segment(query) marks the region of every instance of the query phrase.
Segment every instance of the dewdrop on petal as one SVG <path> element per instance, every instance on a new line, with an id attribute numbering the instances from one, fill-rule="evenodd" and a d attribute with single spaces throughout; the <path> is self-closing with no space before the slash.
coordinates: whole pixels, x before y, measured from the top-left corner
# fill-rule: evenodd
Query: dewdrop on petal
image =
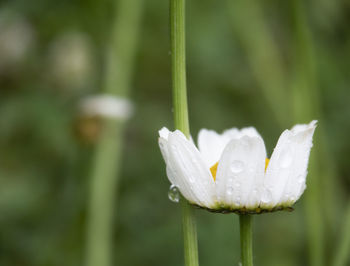
<path id="1" fill-rule="evenodd" d="M 198 134 L 198 149 L 192 140 L 188 140 L 180 130 L 172 132 L 163 127 L 159 132 L 159 146 L 166 164 L 166 170 L 168 178 L 172 185 L 171 189 L 177 188 L 181 193 L 191 204 L 216 212 L 258 213 L 286 209 L 291 209 L 292 205 L 300 198 L 306 187 L 307 166 L 312 145 L 312 140 L 317 121 L 313 120 L 310 124 L 296 125 L 290 130 L 285 130 L 281 135 L 270 159 L 267 158 L 264 141 L 254 127 L 239 129 L 234 128 L 224 131 L 221 135 L 212 130 L 202 129 Z"/>

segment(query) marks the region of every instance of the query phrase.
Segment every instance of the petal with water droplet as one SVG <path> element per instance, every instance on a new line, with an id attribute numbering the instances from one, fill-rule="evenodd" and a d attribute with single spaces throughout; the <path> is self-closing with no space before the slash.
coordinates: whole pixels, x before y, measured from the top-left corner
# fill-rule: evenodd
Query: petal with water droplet
<path id="1" fill-rule="evenodd" d="M 217 194 L 222 199 L 223 203 L 234 208 L 239 207 L 253 208 L 258 206 L 260 200 L 259 193 L 253 193 L 262 181 L 264 173 L 266 152 L 263 140 L 259 137 L 251 137 L 245 136 L 239 139 L 234 139 L 229 142 L 225 149 L 219 162 L 216 179 L 217 187 L 216 185 Z M 239 205 L 237 206 L 238 199 L 239 197 Z"/>
<path id="2" fill-rule="evenodd" d="M 191 202 L 204 207 L 213 207 L 215 203 L 215 185 L 210 172 L 201 155 L 192 142 L 183 137 L 183 135 L 179 130 L 169 134 L 168 143 L 169 154 L 168 165 L 171 166 L 172 170 L 176 172 L 174 176 L 175 182 L 184 196 L 186 198 Z"/>
<path id="3" fill-rule="evenodd" d="M 290 205 L 294 203 L 301 195 L 305 186 L 309 156 L 312 145 L 312 139 L 314 131 L 316 127 L 316 121 L 312 121 L 309 125 L 297 125 L 290 130 L 285 130 L 281 135 L 275 148 L 268 165 L 264 182 L 265 187 L 271 187 L 272 201 L 269 205 L 269 207 L 273 207 L 277 205 L 285 204 Z M 267 205 L 262 202 L 262 206 Z"/>

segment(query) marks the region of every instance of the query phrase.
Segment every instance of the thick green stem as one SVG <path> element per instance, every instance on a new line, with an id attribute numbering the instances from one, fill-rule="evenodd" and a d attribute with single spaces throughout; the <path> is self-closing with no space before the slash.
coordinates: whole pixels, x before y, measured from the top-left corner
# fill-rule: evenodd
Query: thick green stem
<path id="1" fill-rule="evenodd" d="M 194 212 L 193 208 L 186 200 L 182 200 L 181 202 L 182 208 L 182 220 L 184 240 L 184 249 L 185 265 L 197 266 L 199 265 L 198 260 L 198 252 L 197 237 L 196 224 L 194 216 Z"/>
<path id="2" fill-rule="evenodd" d="M 185 0 L 170 0 L 170 16 L 171 38 L 172 79 L 173 95 L 174 118 L 175 128 L 180 130 L 188 137 L 190 136 L 189 125 L 187 99 L 186 76 L 185 43 Z M 198 266 L 198 253 L 197 240 L 196 225 L 193 210 L 189 203 L 183 199 L 182 202 L 182 222 L 184 238 L 184 248 L 185 266 Z"/>
<path id="3" fill-rule="evenodd" d="M 186 76 L 186 66 L 185 43 L 185 0 L 170 0 L 170 18 L 171 32 L 172 76 L 173 97 L 174 115 L 174 119 L 175 127 L 180 130 L 188 137 L 190 136 L 189 125 L 188 112 L 187 99 Z"/>
<path id="4" fill-rule="evenodd" d="M 253 219 L 251 215 L 244 215 L 244 214 L 239 216 L 240 224 L 240 236 L 241 252 L 241 256 L 242 266 L 252 266 L 253 264 L 253 254 L 252 233 L 252 219 Z"/>
<path id="5" fill-rule="evenodd" d="M 118 173 L 120 166 L 120 161 L 124 128 L 124 121 L 117 119 L 112 118 L 103 120 L 103 124 L 102 133 L 96 148 L 95 158 L 92 164 L 90 187 L 90 199 L 88 208 L 87 227 L 86 254 L 85 262 L 87 266 L 108 266 L 112 265 L 112 254 L 113 216 L 115 212 Z M 127 98 L 130 90 L 130 85 L 133 68 L 133 59 L 135 54 L 141 11 L 141 4 L 142 0 L 119 0 L 116 6 L 116 18 L 111 29 L 111 38 L 108 43 L 106 58 L 106 73 L 104 83 L 104 93 L 120 97 Z"/>

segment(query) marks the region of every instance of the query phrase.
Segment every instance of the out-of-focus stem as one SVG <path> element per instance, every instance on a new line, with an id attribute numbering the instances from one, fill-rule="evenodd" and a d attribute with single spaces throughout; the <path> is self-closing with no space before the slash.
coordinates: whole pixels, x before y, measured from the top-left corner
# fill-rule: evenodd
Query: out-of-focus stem
<path id="1" fill-rule="evenodd" d="M 241 254 L 241 258 L 242 266 L 253 266 L 253 252 L 252 231 L 252 227 L 253 219 L 251 215 L 244 215 L 244 214 L 239 216 L 240 226 L 240 234 Z"/>
<path id="2" fill-rule="evenodd" d="M 325 249 L 325 232 L 332 233 L 332 230 L 325 230 L 327 220 L 330 229 L 334 228 L 338 211 L 335 202 L 335 182 L 332 159 L 328 158 L 327 145 L 321 123 L 317 133 L 316 131 L 314 142 L 316 144 L 310 161 L 308 181 L 310 185 L 306 194 L 306 213 L 308 233 L 310 257 L 310 265 L 315 266 L 319 266 L 326 265 L 324 253 Z M 294 82 L 292 82 L 293 104 L 293 112 L 296 121 L 309 121 L 316 118 L 322 121 L 320 109 L 320 99 L 317 81 L 316 59 L 312 37 L 308 24 L 303 3 L 299 0 L 290 0 L 293 17 L 293 25 L 295 45 Z M 324 206 L 324 212 L 319 211 L 320 205 Z"/>
<path id="3" fill-rule="evenodd" d="M 111 119 L 104 119 L 102 133 L 96 148 L 95 157 L 92 166 L 90 185 L 90 197 L 88 209 L 87 232 L 85 262 L 87 266 L 108 266 L 112 265 L 112 247 L 113 219 L 117 196 L 116 189 L 118 178 L 118 173 L 120 166 L 120 161 L 124 128 L 124 121 L 110 118 Z M 130 88 L 131 79 L 133 71 L 133 63 L 136 50 L 137 39 L 139 28 L 139 21 L 141 13 L 142 0 L 119 0 L 115 5 L 115 19 L 111 28 L 111 39 L 108 43 L 106 58 L 106 68 L 104 86 L 104 93 L 121 97 L 127 98 Z"/>
<path id="4" fill-rule="evenodd" d="M 185 43 L 185 0 L 170 0 L 170 14 L 171 48 L 172 70 L 173 103 L 174 109 L 174 118 L 175 128 L 180 130 L 188 137 L 190 137 L 187 99 L 186 76 Z M 196 225 L 193 210 L 189 203 L 184 198 L 182 201 L 182 221 L 184 240 L 184 244 L 185 266 L 198 266 L 198 253 L 197 240 Z"/>
<path id="5" fill-rule="evenodd" d="M 262 7 L 259 1 L 250 1 L 238 0 L 229 2 L 234 27 L 237 35 L 246 50 L 248 60 L 258 81 L 282 128 L 290 125 L 292 121 L 299 123 L 305 123 L 315 119 L 320 119 L 319 102 L 317 87 L 316 69 L 311 38 L 306 26 L 306 20 L 299 0 L 291 0 L 295 30 L 296 49 L 293 53 L 296 62 L 294 81 L 290 87 L 290 78 L 283 69 L 278 49 L 273 40 L 272 35 L 263 16 Z M 323 134 L 321 124 L 315 136 L 315 147 L 312 153 L 309 170 L 310 174 L 308 178 L 308 189 L 305 194 L 306 218 L 308 226 L 308 237 L 310 253 L 310 265 L 324 265 L 324 219 L 325 215 L 319 211 L 320 201 L 324 202 L 326 212 L 334 212 L 334 201 L 330 191 L 334 191 L 334 180 L 331 176 L 331 160 L 327 160 L 325 149 L 325 140 L 321 138 Z M 322 191 L 327 200 L 321 201 L 321 185 L 322 181 L 326 183 L 327 191 Z M 325 164 L 329 166 L 323 171 L 319 168 Z M 291 87 L 291 98 L 287 93 Z M 338 217 L 329 213 L 327 217 Z"/>
<path id="6" fill-rule="evenodd" d="M 340 235 L 340 239 L 339 244 L 337 248 L 334 261 L 333 266 L 344 266 L 348 265 L 350 252 L 350 202 L 349 200 L 347 210 L 345 216 L 342 233 Z"/>
<path id="7" fill-rule="evenodd" d="M 287 93 L 284 66 L 281 61 L 277 46 L 274 41 L 265 22 L 260 2 L 253 0 L 248 1 L 244 0 L 237 0 L 235 1 L 228 1 L 229 10 L 231 14 L 232 25 L 236 35 L 246 51 L 247 60 L 257 81 L 263 92 L 266 100 L 273 112 L 277 120 L 283 128 L 291 123 L 292 119 L 290 115 L 290 104 L 286 101 L 287 97 Z"/>

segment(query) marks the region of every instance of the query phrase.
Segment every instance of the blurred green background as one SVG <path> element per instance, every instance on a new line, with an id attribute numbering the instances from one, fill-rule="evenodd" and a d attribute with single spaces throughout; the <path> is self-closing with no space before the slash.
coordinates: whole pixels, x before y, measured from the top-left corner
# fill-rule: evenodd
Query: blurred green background
<path id="1" fill-rule="evenodd" d="M 349 189 L 350 76 L 350 1 L 307 0 L 197 1 L 187 0 L 187 52 L 189 111 L 192 136 L 196 139 L 199 129 L 204 127 L 220 131 L 232 127 L 255 126 L 264 138 L 270 156 L 281 131 L 298 123 L 306 123 L 318 118 L 319 123 L 314 142 L 308 180 L 308 188 L 291 213 L 284 212 L 256 216 L 254 227 L 254 259 L 257 265 L 332 265 L 343 242 Z M 103 91 L 107 52 L 114 19 L 116 0 L 34 0 L 7 0 L 0 3 L 0 265 L 84 265 L 86 247 L 90 174 L 96 145 L 101 137 L 101 121 L 82 119 L 78 107 L 83 97 Z M 113 265 L 183 265 L 183 255 L 180 206 L 169 201 L 167 195 L 169 184 L 157 143 L 158 131 L 163 126 L 173 129 L 171 91 L 168 1 L 145 0 L 133 2 L 141 8 L 138 38 L 129 95 L 135 106 L 134 116 L 128 121 L 124 134 L 118 183 L 114 190 L 118 197 L 113 202 Z M 240 253 L 237 215 L 216 215 L 197 210 L 200 265 L 238 265 Z"/>

